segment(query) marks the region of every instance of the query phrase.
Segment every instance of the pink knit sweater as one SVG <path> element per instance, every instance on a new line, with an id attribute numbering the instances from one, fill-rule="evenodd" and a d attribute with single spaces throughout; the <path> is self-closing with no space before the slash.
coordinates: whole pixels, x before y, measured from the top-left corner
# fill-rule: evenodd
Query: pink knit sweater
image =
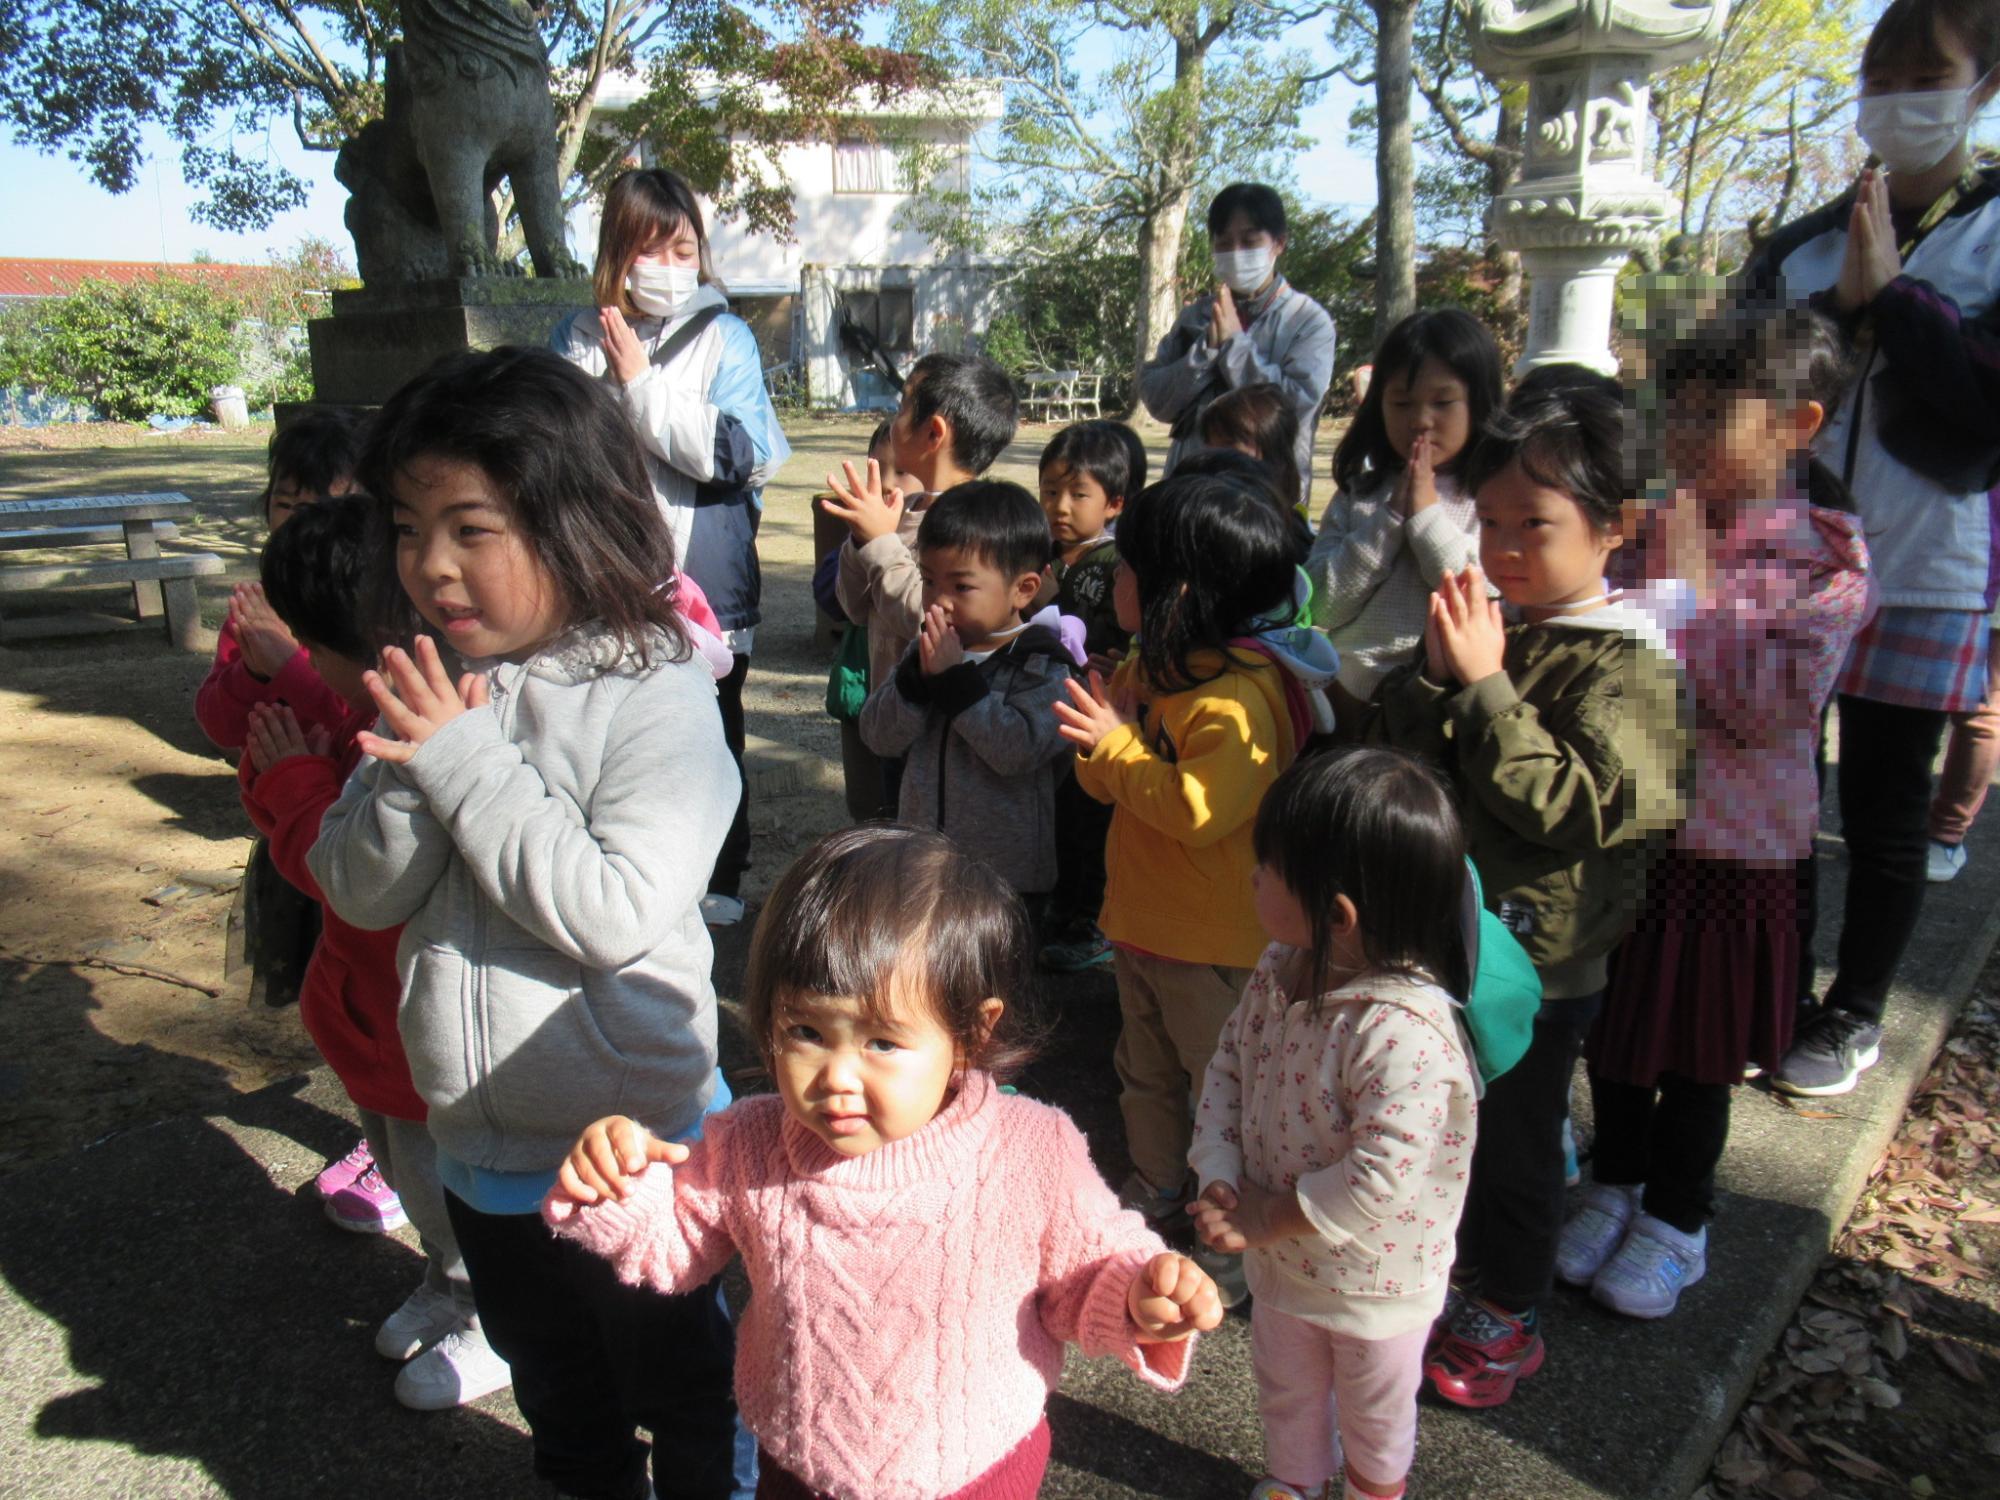
<path id="1" fill-rule="evenodd" d="M 748 1098 L 703 1121 L 703 1137 L 680 1168 L 649 1167 L 626 1202 L 579 1207 L 551 1195 L 543 1214 L 557 1232 L 612 1260 L 622 1279 L 669 1292 L 701 1284 L 741 1250 L 753 1293 L 738 1333 L 736 1392 L 744 1421 L 776 1461 L 817 1489 L 850 1500 L 934 1500 L 966 1486 L 1034 1429 L 1061 1372 L 1064 1342 L 1124 1360 L 1147 1384 L 1173 1390 L 1186 1378 L 1192 1343 L 1140 1344 L 1125 1303 L 1131 1278 L 1165 1246 L 1106 1188 L 1070 1118 L 1055 1108 L 1000 1092 L 987 1074 L 971 1073 L 956 1098 L 918 1133 L 855 1159 L 838 1156 L 769 1095 Z"/>

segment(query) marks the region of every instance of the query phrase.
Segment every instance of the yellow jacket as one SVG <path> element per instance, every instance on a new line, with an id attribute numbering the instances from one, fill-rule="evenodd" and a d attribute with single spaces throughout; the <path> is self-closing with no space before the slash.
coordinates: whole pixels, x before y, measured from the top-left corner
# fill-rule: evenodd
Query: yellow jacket
<path id="1" fill-rule="evenodd" d="M 1127 658 L 1112 679 L 1114 693 L 1130 682 L 1138 687 L 1140 720 L 1108 734 L 1077 766 L 1078 783 L 1092 796 L 1115 807 L 1107 849 L 1108 885 L 1099 924 L 1109 939 L 1167 959 L 1229 967 L 1254 967 L 1269 940 L 1257 921 L 1251 887 L 1253 824 L 1264 794 L 1298 753 L 1281 668 L 1266 658 L 1236 649 L 1219 677 L 1184 691 L 1155 697 L 1139 678 L 1137 658 Z M 1214 652 L 1190 663 L 1198 675 L 1222 665 Z"/>

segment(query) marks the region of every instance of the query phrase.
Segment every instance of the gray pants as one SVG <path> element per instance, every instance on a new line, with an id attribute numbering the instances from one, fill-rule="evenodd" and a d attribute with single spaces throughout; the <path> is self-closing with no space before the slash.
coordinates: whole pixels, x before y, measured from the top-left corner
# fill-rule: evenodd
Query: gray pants
<path id="1" fill-rule="evenodd" d="M 435 1145 L 426 1125 L 361 1109 L 358 1116 L 379 1172 L 397 1194 L 411 1224 L 417 1232 L 425 1262 L 425 1287 L 451 1297 L 464 1321 L 477 1324 L 471 1286 L 445 1205 L 444 1191 L 437 1172 Z"/>

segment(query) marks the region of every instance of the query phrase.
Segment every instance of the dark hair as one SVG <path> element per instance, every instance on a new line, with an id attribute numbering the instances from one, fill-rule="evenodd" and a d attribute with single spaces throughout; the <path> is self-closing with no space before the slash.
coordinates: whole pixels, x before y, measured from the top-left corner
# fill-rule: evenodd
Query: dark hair
<path id="1" fill-rule="evenodd" d="M 1864 75 L 1871 65 L 1904 62 L 1938 64 L 1946 61 L 1940 31 L 1949 31 L 1973 56 L 1976 82 L 2000 63 L 2000 7 L 1987 0 L 1892 0 L 1875 24 L 1862 55 L 1861 70 Z"/>
<path id="2" fill-rule="evenodd" d="M 1176 465 L 1173 474 L 1229 478 L 1252 490 L 1277 513 L 1286 529 L 1291 559 L 1296 568 L 1306 563 L 1314 538 L 1312 527 L 1297 507 L 1296 488 L 1288 492 L 1283 488 L 1288 478 L 1296 479 L 1296 466 L 1288 462 L 1282 469 L 1266 459 L 1252 456 L 1233 448 L 1200 448 L 1189 454 Z"/>
<path id="3" fill-rule="evenodd" d="M 1333 455 L 1332 472 L 1336 485 L 1349 488 L 1366 473 L 1381 475 L 1399 472 L 1407 459 L 1390 444 L 1382 409 L 1386 391 L 1395 380 L 1409 385 L 1426 359 L 1438 360 L 1467 386 L 1469 433 L 1466 449 L 1443 467 L 1463 474 L 1471 461 L 1489 417 L 1502 403 L 1503 378 L 1498 347 L 1490 331 L 1473 315 L 1453 306 L 1413 313 L 1394 326 L 1376 349 L 1368 390 Z"/>
<path id="4" fill-rule="evenodd" d="M 1626 453 L 1626 405 L 1591 385 L 1565 385 L 1516 398 L 1487 424 L 1477 451 L 1462 478 L 1467 493 L 1473 495 L 1516 461 L 1533 483 L 1568 495 L 1599 530 L 1617 525 L 1631 491 Z"/>
<path id="5" fill-rule="evenodd" d="M 1699 321 L 1689 333 L 1671 343 L 1658 358 L 1652 375 L 1663 398 L 1670 400 L 1691 385 L 1724 393 L 1758 395 L 1786 404 L 1815 399 L 1831 410 L 1846 389 L 1848 357 L 1832 321 L 1798 303 L 1776 303 L 1758 299 L 1725 306 Z"/>
<path id="6" fill-rule="evenodd" d="M 866 824 L 833 832 L 813 844 L 780 876 L 761 912 L 752 936 L 743 992 L 746 1024 L 767 1067 L 773 1064 L 790 996 L 808 995 L 858 998 L 870 1019 L 881 1020 L 891 1012 L 893 979 L 900 966 L 916 982 L 937 1018 L 958 1043 L 968 1065 L 1005 1079 L 1030 1060 L 1034 1050 L 1031 926 L 1020 900 L 994 871 L 936 832 L 885 824 Z M 1007 1008 L 990 1034 L 983 1033 L 979 1006 L 990 997 L 1002 998 Z"/>
<path id="7" fill-rule="evenodd" d="M 1279 385 L 1260 382 L 1235 388 L 1214 400 L 1202 413 L 1199 425 L 1202 442 L 1211 447 L 1242 450 L 1246 446 L 1270 468 L 1279 498 L 1294 508 L 1302 502 L 1303 484 L 1297 465 L 1296 450 L 1299 422 L 1296 410 Z"/>
<path id="8" fill-rule="evenodd" d="M 973 480 L 948 488 L 925 510 L 914 544 L 918 554 L 933 548 L 956 548 L 995 568 L 1010 579 L 1045 568 L 1055 552 L 1048 520 L 1036 497 L 1018 484 L 997 480 Z"/>
<path id="9" fill-rule="evenodd" d="M 260 504 L 268 522 L 270 501 L 278 484 L 290 480 L 302 494 L 324 499 L 331 494 L 335 485 L 354 478 L 364 436 L 364 422 L 354 411 L 336 407 L 318 407 L 300 413 L 273 434 L 267 450 L 267 482 Z"/>
<path id="10" fill-rule="evenodd" d="M 1448 789 L 1432 771 L 1405 753 L 1385 748 L 1360 748 L 1299 759 L 1276 779 L 1259 806 L 1252 841 L 1257 861 L 1284 883 L 1309 918 L 1312 937 L 1312 1003 L 1317 1005 L 1323 992 L 1336 896 L 1346 896 L 1356 908 L 1363 952 L 1370 965 L 1391 972 L 1425 975 L 1462 1003 L 1470 996 L 1470 972 L 1460 919 L 1468 874 L 1462 824 Z"/>
<path id="11" fill-rule="evenodd" d="M 261 555 L 260 576 L 268 603 L 294 636 L 360 663 L 371 663 L 376 655 L 367 625 L 365 601 L 373 555 L 372 503 L 366 495 L 351 493 L 306 506 L 268 538 Z"/>
<path id="12" fill-rule="evenodd" d="M 691 229 L 697 243 L 700 282 L 715 281 L 700 206 L 690 183 L 672 171 L 657 168 L 626 171 L 613 181 L 607 191 L 600 225 L 597 256 L 592 276 L 594 301 L 598 307 L 615 307 L 628 313 L 637 313 L 624 285 L 633 263 L 649 243 L 663 235 L 673 236 L 684 227 Z"/>
<path id="13" fill-rule="evenodd" d="M 908 374 L 905 387 L 912 429 L 926 424 L 934 417 L 942 417 L 949 427 L 952 458 L 958 466 L 976 476 L 990 468 L 1014 437 L 1018 426 L 1018 405 L 1012 381 L 997 363 L 982 356 L 962 353 L 932 353 L 917 361 Z"/>
<path id="14" fill-rule="evenodd" d="M 1055 434 L 1043 449 L 1038 462 L 1038 474 L 1045 476 L 1053 466 L 1094 479 L 1103 489 L 1108 499 L 1127 500 L 1145 486 L 1146 458 L 1142 440 L 1125 424 L 1108 420 L 1094 419 L 1072 423 Z"/>
<path id="15" fill-rule="evenodd" d="M 1205 473 L 1184 467 L 1143 491 L 1122 512 L 1115 539 L 1119 557 L 1134 574 L 1142 618 L 1135 649 L 1148 684 L 1163 692 L 1179 692 L 1219 675 L 1220 670 L 1199 676 L 1190 659 L 1200 651 L 1222 651 L 1251 621 L 1289 607 L 1296 571 L 1282 506 L 1268 486 L 1240 473 Z M 1200 458 L 1226 458 L 1230 455 L 1196 455 Z M 1245 465 L 1257 461 L 1234 455 Z"/>
<path id="16" fill-rule="evenodd" d="M 1236 183 L 1223 188 L 1210 203 L 1207 214 L 1207 227 L 1211 240 L 1226 229 L 1231 219 L 1241 214 L 1254 229 L 1263 231 L 1276 240 L 1286 236 L 1286 214 L 1282 198 L 1276 190 L 1264 184 Z"/>
<path id="17" fill-rule="evenodd" d="M 405 639 L 423 627 L 396 574 L 393 516 L 397 485 L 411 465 L 428 458 L 475 465 L 506 493 L 528 542 L 560 592 L 571 624 L 600 619 L 626 649 L 651 662 L 653 632 L 665 635 L 671 660 L 684 660 L 692 648 L 674 604 L 675 551 L 631 423 L 608 386 L 547 349 L 505 347 L 446 356 L 399 389 L 380 410 L 360 464 L 364 487 L 374 496 L 378 530 L 374 613 L 388 640 Z"/>
<path id="18" fill-rule="evenodd" d="M 891 441 L 894 420 L 892 416 L 879 422 L 870 437 L 866 451 L 871 456 L 886 443 Z"/>
<path id="19" fill-rule="evenodd" d="M 1535 366 L 1517 381 L 1509 402 L 1529 401 L 1552 393 L 1577 389 L 1593 391 L 1621 402 L 1624 398 L 1624 387 L 1617 378 L 1576 362 L 1556 362 Z"/>

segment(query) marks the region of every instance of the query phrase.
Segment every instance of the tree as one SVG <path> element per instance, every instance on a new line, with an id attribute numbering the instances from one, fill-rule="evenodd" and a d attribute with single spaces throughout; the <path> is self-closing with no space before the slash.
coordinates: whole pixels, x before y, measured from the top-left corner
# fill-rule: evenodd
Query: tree
<path id="1" fill-rule="evenodd" d="M 935 234 L 955 232 L 962 242 L 991 249 L 997 241 L 1022 265 L 1045 260 L 1070 238 L 1051 229 L 1078 230 L 1091 247 L 1136 255 L 1134 355 L 1142 363 L 1170 328 L 1183 301 L 1178 266 L 1195 197 L 1227 173 L 1283 179 L 1292 159 L 1312 144 L 1298 129 L 1300 114 L 1331 74 L 1314 69 L 1304 53 L 1280 45 L 1288 30 L 1325 13 L 1319 0 L 897 0 L 896 35 L 900 47 L 938 59 L 951 71 L 1003 84 L 1008 94 L 997 143 L 986 156 L 998 179 L 962 193 L 924 226 Z M 1113 59 L 1087 82 L 1073 60 L 1088 53 L 1093 38 L 1114 45 Z"/>

